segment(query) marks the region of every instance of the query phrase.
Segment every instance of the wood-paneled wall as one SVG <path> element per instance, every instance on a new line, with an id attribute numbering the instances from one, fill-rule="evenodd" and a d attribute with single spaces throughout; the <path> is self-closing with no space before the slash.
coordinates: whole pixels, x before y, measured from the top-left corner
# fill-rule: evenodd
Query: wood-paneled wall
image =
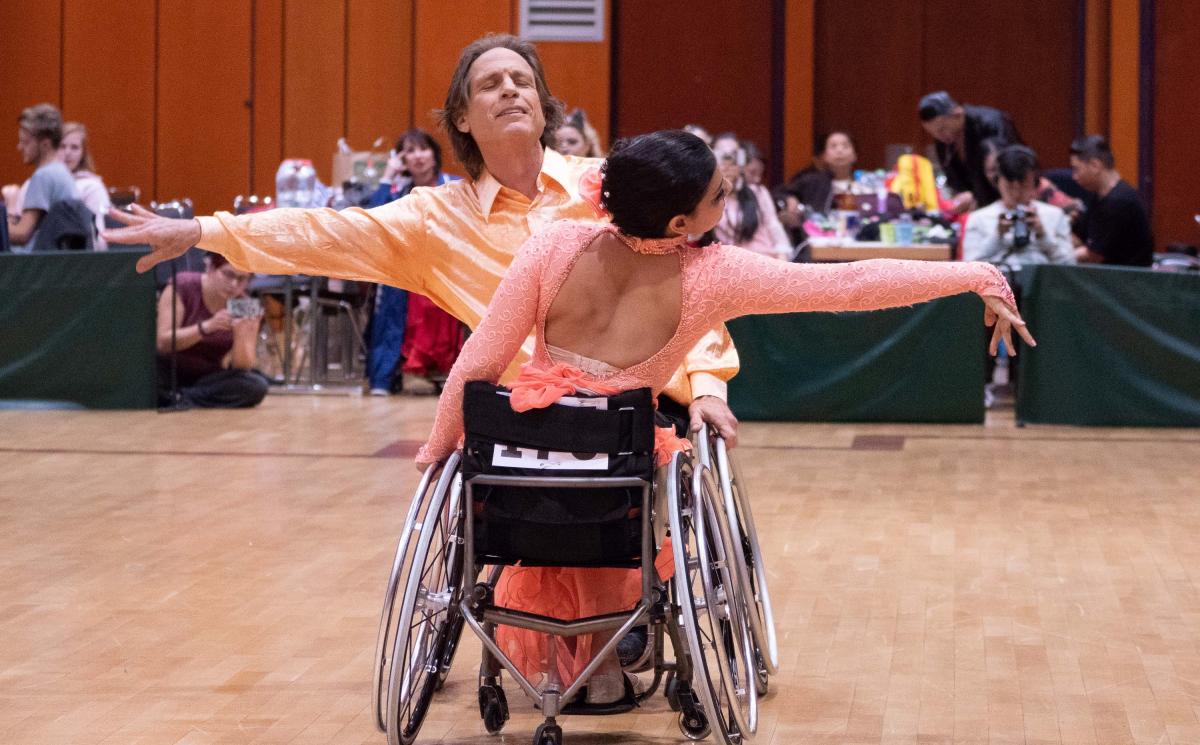
<path id="1" fill-rule="evenodd" d="M 769 0 L 753 0 L 732 6 L 721 0 L 693 0 L 684 4 L 670 0 L 637 0 L 619 3 L 615 11 L 615 68 L 618 76 L 614 98 L 617 115 L 616 136 L 624 136 L 693 123 L 701 125 L 714 134 L 729 130 L 756 143 L 765 154 L 771 153 L 772 117 L 772 33 L 773 3 Z"/>
<path id="2" fill-rule="evenodd" d="M 1062 165 L 1080 115 L 1079 82 L 1083 80 L 1085 128 L 1109 134 L 1126 178 L 1136 181 L 1138 131 L 1136 81 L 1137 0 L 1100 0 L 963 5 L 952 0 L 922 0 L 902 6 L 865 0 L 749 0 L 733 8 L 716 0 L 609 0 L 609 33 L 603 43 L 539 43 L 551 89 L 571 107 L 583 107 L 607 144 L 614 119 L 618 136 L 696 121 L 716 131 L 734 129 L 769 153 L 779 144 L 786 173 L 807 164 L 812 136 L 832 128 L 847 128 L 857 137 L 862 166 L 879 166 L 887 143 L 929 144 L 914 114 L 919 95 L 944 86 L 963 101 L 993 104 L 1009 111 L 1046 165 Z M 168 0 L 6 0 L 0 4 L 0 29 L 22 29 L 3 36 L 4 62 L 0 67 L 0 126 L 12 126 L 23 107 L 46 100 L 88 125 L 98 169 L 110 186 L 139 185 L 146 200 L 191 196 L 200 212 L 227 209 L 237 193 L 273 194 L 275 169 L 283 157 L 311 157 L 325 181 L 338 136 L 360 149 L 412 126 L 435 129 L 431 111 L 441 105 L 460 48 L 485 33 L 515 31 L 518 0 L 224 0 L 220 3 L 187 3 Z M 1200 117 L 1190 80 L 1200 65 L 1200 11 L 1188 0 L 1161 0 L 1156 16 L 1154 214 L 1158 243 L 1200 240 L 1192 215 L 1200 209 L 1200 149 L 1190 145 L 1187 123 Z M 30 173 L 14 149 L 15 131 L 0 130 L 0 183 L 20 182 Z M 783 55 L 774 56 L 771 39 L 782 18 Z M 449 157 L 447 169 L 462 171 Z"/>
<path id="3" fill-rule="evenodd" d="M 861 166 L 871 168 L 882 167 L 887 144 L 912 144 L 920 152 L 933 141 L 924 133 L 916 113 L 918 99 L 927 92 L 945 89 L 961 102 L 995 106 L 1011 113 L 1024 140 L 1038 151 L 1045 165 L 1065 165 L 1074 133 L 1077 102 L 1074 63 L 1077 54 L 1076 3 L 1016 0 L 1006 3 L 961 3 L 954 0 L 925 0 L 902 4 L 880 3 L 869 0 L 818 0 L 816 6 L 814 107 L 817 133 L 844 128 L 856 138 Z"/>
<path id="4" fill-rule="evenodd" d="M 354 148 L 366 148 L 382 136 L 389 148 L 397 134 L 411 126 L 435 129 L 431 111 L 441 106 L 460 48 L 485 33 L 515 31 L 517 0 L 223 0 L 219 3 L 189 3 L 166 0 L 6 0 L 0 4 L 0 29 L 22 29 L 20 34 L 4 34 L 4 64 L 0 65 L 0 122 L 14 124 L 22 108 L 44 100 L 60 107 L 68 120 L 84 121 L 90 131 L 90 145 L 99 172 L 110 186 L 139 185 L 145 200 L 191 197 L 199 213 L 229 208 L 236 194 L 273 194 L 275 169 L 283 157 L 311 157 L 321 178 L 328 182 L 336 139 L 345 136 Z M 606 141 L 609 127 L 610 43 L 539 44 L 553 93 L 573 106 L 583 106 Z M 30 175 L 16 153 L 14 128 L 0 137 L 0 183 L 20 182 Z M 448 156 L 447 168 L 462 172 Z"/>
<path id="5" fill-rule="evenodd" d="M 1156 242 L 1161 248 L 1174 241 L 1200 245 L 1200 227 L 1192 217 L 1200 212 L 1200 148 L 1197 144 L 1195 123 L 1200 121 L 1200 98 L 1196 93 L 1195 78 L 1200 68 L 1200 5 L 1191 0 L 1159 0 L 1156 9 L 1156 33 L 1154 123 L 1154 160 L 1153 219 Z M 1129 179 L 1134 175 L 1121 166 L 1122 173 Z"/>

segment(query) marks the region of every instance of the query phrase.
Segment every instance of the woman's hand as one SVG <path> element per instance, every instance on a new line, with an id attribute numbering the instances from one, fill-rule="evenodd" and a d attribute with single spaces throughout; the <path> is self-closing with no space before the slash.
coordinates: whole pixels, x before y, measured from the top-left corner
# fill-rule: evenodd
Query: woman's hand
<path id="1" fill-rule="evenodd" d="M 111 217 L 127 227 L 101 231 L 104 238 L 109 244 L 148 244 L 151 248 L 151 253 L 138 259 L 136 266 L 137 272 L 145 272 L 158 264 L 181 256 L 201 239 L 200 223 L 194 219 L 179 219 L 162 217 L 134 203 L 130 212 L 113 209 L 108 212 Z"/>
<path id="2" fill-rule="evenodd" d="M 246 337 L 256 338 L 260 327 L 261 316 L 252 316 L 250 317 L 239 317 L 231 319 L 231 326 L 235 339 Z"/>
<path id="3" fill-rule="evenodd" d="M 204 321 L 204 327 L 205 334 L 210 334 L 217 331 L 231 331 L 233 328 L 233 318 L 227 309 L 222 308 L 210 317 Z"/>
<path id="4" fill-rule="evenodd" d="M 415 465 L 419 473 L 423 473 L 430 468 L 434 464 L 430 463 L 424 463 L 417 461 L 419 462 L 415 462 Z"/>
<path id="5" fill-rule="evenodd" d="M 1012 329 L 1015 328 L 1023 340 L 1031 347 L 1037 347 L 1036 342 L 1016 308 L 1010 305 L 1004 299 L 994 296 L 986 295 L 982 297 L 986 307 L 985 318 L 985 326 L 995 326 L 989 346 L 989 351 L 993 356 L 997 355 L 999 342 L 1003 339 L 1007 351 L 1010 356 L 1016 356 L 1016 351 L 1012 337 Z"/>

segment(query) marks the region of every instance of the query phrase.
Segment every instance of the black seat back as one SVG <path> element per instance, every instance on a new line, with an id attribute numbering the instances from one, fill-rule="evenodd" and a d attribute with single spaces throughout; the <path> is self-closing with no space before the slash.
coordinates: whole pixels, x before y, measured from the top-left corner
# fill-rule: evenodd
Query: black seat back
<path id="1" fill-rule="evenodd" d="M 94 249 L 95 232 L 95 216 L 80 199 L 65 199 L 51 205 L 39 224 L 33 251 L 38 252 L 66 250 L 90 251 Z"/>
<path id="2" fill-rule="evenodd" d="M 643 488 L 628 486 L 531 486 L 485 483 L 488 476 L 545 477 L 633 477 L 652 482 L 654 463 L 654 404 L 648 387 L 607 397 L 574 396 L 545 408 L 519 413 L 512 411 L 508 390 L 484 382 L 469 382 L 464 393 L 465 444 L 463 454 L 463 478 L 471 483 L 474 544 L 477 559 L 490 564 L 637 567 L 641 560 Z"/>

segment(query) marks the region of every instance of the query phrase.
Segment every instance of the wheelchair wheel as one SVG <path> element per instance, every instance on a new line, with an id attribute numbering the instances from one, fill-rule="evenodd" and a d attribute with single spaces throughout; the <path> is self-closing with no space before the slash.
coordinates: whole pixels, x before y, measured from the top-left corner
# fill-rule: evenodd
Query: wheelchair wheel
<path id="1" fill-rule="evenodd" d="M 698 695 L 708 726 L 720 734 L 720 741 L 731 745 L 737 743 L 757 725 L 757 698 L 751 669 L 752 649 L 750 635 L 744 624 L 744 607 L 717 525 L 713 523 L 714 506 L 706 500 L 703 489 L 698 490 L 689 465 L 676 454 L 667 478 L 668 506 L 675 570 L 672 585 L 693 673 L 692 687 Z"/>
<path id="2" fill-rule="evenodd" d="M 746 487 L 737 460 L 728 450 L 723 438 L 711 433 L 706 439 L 711 463 L 720 487 L 720 498 L 729 522 L 734 542 L 740 543 L 742 550 L 733 557 L 740 565 L 737 569 L 750 588 L 748 608 L 749 623 L 758 659 L 760 694 L 766 693 L 768 676 L 778 671 L 778 653 L 776 631 L 763 554 L 760 546 Z"/>
<path id="3" fill-rule="evenodd" d="M 374 661 L 374 685 L 372 691 L 372 708 L 375 713 L 376 725 L 380 732 L 387 732 L 385 701 L 387 694 L 387 666 L 390 660 L 395 639 L 396 595 L 402 581 L 406 581 L 412 562 L 412 554 L 416 547 L 418 535 L 427 514 L 432 495 L 436 490 L 445 488 L 438 476 L 447 474 L 445 470 L 435 466 L 426 470 L 422 476 L 411 503 L 399 540 L 385 594 Z"/>
<path id="4" fill-rule="evenodd" d="M 446 462 L 436 488 L 429 499 L 411 554 L 411 562 L 394 632 L 395 638 L 389 671 L 387 725 L 388 745 L 410 745 L 416 738 L 433 696 L 450 664 L 462 626 L 457 604 L 460 597 L 464 573 L 463 556 L 458 539 L 461 532 L 461 478 L 457 471 L 458 457 L 456 453 Z"/>

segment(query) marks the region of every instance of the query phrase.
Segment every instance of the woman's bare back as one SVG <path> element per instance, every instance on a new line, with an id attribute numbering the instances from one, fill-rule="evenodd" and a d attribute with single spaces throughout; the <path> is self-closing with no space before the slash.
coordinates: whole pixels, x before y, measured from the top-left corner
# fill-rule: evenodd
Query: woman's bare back
<path id="1" fill-rule="evenodd" d="M 546 343 L 622 369 L 630 367 L 651 357 L 670 341 L 679 326 L 682 298 L 680 258 L 678 254 L 645 255 L 634 252 L 611 232 L 600 233 L 577 258 L 547 312 L 545 326 Z"/>

